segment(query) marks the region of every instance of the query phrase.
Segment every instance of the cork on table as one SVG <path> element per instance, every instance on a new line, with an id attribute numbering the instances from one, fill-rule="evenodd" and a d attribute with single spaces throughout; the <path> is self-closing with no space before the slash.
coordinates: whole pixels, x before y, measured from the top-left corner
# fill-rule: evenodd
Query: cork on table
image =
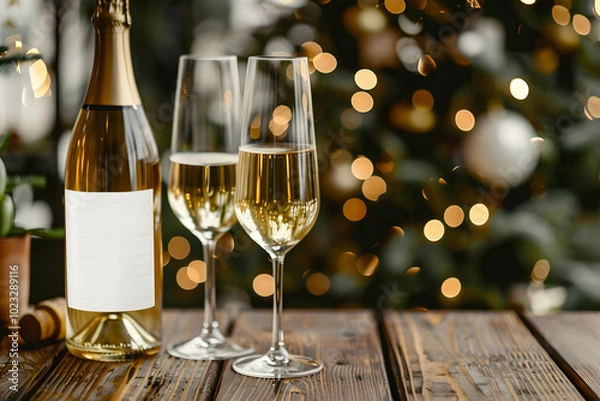
<path id="1" fill-rule="evenodd" d="M 519 315 L 513 312 L 439 311 L 424 312 L 353 310 L 286 310 L 283 317 L 288 351 L 321 359 L 325 366 L 324 370 L 312 376 L 289 379 L 261 379 L 242 376 L 232 370 L 230 361 L 193 361 L 178 359 L 168 355 L 164 348 L 156 355 L 129 362 L 115 363 L 92 362 L 72 357 L 60 342 L 33 350 L 19 350 L 19 392 L 13 392 L 9 387 L 11 361 L 5 347 L 0 355 L 0 399 L 15 400 L 186 400 L 319 400 L 519 400 L 600 400 L 600 331 L 600 312 L 564 312 L 547 316 Z M 250 310 L 230 321 L 230 336 L 248 341 L 259 351 L 267 351 L 271 337 L 271 316 L 269 310 Z M 164 318 L 165 345 L 198 334 L 202 324 L 202 312 L 198 310 L 165 310 Z"/>

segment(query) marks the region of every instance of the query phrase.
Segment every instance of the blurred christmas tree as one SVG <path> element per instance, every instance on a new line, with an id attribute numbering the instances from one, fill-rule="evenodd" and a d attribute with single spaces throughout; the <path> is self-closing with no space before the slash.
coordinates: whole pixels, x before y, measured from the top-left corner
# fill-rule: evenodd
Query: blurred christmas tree
<path id="1" fill-rule="evenodd" d="M 600 113 L 600 48 L 600 2 L 567 0 L 477 1 L 393 0 L 327 1 L 282 1 L 230 3 L 231 23 L 221 34 L 220 50 L 244 55 L 281 52 L 308 56 L 314 68 L 313 88 L 321 161 L 323 205 L 317 228 L 289 255 L 286 302 L 291 305 L 357 305 L 374 307 L 477 308 L 519 307 L 541 312 L 556 308 L 596 308 L 600 307 L 600 254 L 596 242 L 600 235 L 600 135 L 595 130 Z M 243 273 L 236 284 L 260 290 L 260 280 L 268 280 L 268 265 L 263 252 L 245 241 L 236 257 L 228 259 Z M 209 40 L 199 35 L 192 48 L 199 52 L 215 48 L 214 35 Z"/>
<path id="2" fill-rule="evenodd" d="M 600 115 L 600 0 L 246 0 L 242 1 L 152 0 L 132 3 L 132 48 L 138 85 L 161 150 L 168 149 L 177 61 L 181 53 L 237 54 L 243 74 L 247 55 L 275 53 L 306 55 L 310 60 L 321 175 L 322 207 L 316 227 L 290 254 L 286 264 L 286 306 L 366 306 L 380 308 L 501 308 L 515 306 L 541 312 L 555 308 L 600 309 L 600 212 L 600 135 L 595 131 Z M 54 56 L 52 47 L 43 50 L 66 78 L 56 87 L 63 113 L 57 116 L 56 132 L 69 131 L 78 106 L 76 88 L 85 88 L 83 69 L 91 60 L 88 48 L 72 40 L 91 41 L 90 2 L 49 1 L 42 3 L 56 16 L 58 29 L 31 22 L 22 37 L 31 42 L 46 40 L 57 32 L 63 35 L 62 57 Z M 219 256 L 224 268 L 218 270 L 219 295 L 257 306 L 270 305 L 270 263 L 264 252 L 237 226 L 221 244 Z M 201 248 L 173 216 L 164 199 L 165 276 L 165 304 L 201 306 L 202 274 L 187 275 L 188 265 L 201 274 Z M 13 1 L 3 14 L 27 27 L 30 20 L 26 2 Z M 3 91 L 3 108 L 17 103 L 13 94 Z M 21 138 L 31 129 L 22 124 L 17 133 Z M 62 264 L 49 270 L 54 278 L 63 268 Z M 4 35 L 14 37 L 19 23 Z"/>

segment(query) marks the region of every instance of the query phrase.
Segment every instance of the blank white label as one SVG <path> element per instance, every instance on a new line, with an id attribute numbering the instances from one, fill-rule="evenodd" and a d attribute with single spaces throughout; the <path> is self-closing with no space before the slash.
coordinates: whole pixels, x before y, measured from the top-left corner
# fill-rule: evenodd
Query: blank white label
<path id="1" fill-rule="evenodd" d="M 82 192 L 65 190 L 65 221 L 68 306 L 72 308 L 85 311 L 104 312 L 118 312 L 139 310 L 153 307 L 155 303 L 154 280 L 154 242 L 153 189 L 133 192 Z"/>

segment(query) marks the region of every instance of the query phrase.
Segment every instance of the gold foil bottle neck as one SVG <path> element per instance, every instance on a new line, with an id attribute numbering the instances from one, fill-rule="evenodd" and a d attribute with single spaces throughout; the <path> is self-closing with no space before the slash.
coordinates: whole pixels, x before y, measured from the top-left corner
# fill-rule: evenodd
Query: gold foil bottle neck
<path id="1" fill-rule="evenodd" d="M 95 0 L 94 12 L 91 19 L 94 26 L 99 27 L 106 24 L 113 25 L 116 23 L 122 25 L 128 29 L 131 25 L 131 17 L 129 9 L 129 0 Z"/>
<path id="2" fill-rule="evenodd" d="M 130 34 L 131 18 L 129 8 L 129 0 L 95 0 L 95 5 L 91 20 L 96 32 L 94 61 L 89 85 L 84 100 L 84 104 L 93 105 L 128 106 L 141 104 L 133 72 L 130 50 Z"/>

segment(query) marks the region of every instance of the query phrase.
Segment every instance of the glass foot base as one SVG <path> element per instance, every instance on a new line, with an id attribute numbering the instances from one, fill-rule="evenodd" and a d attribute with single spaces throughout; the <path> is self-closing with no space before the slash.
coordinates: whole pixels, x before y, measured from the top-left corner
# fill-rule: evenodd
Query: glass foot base
<path id="1" fill-rule="evenodd" d="M 66 346 L 72 355 L 82 358 L 103 361 L 120 361 L 131 360 L 143 355 L 155 354 L 159 351 L 161 344 L 160 340 L 144 329 L 133 317 L 126 313 L 109 313 L 100 314 L 90 321 L 87 325 L 71 338 L 67 339 Z"/>
<path id="2" fill-rule="evenodd" d="M 265 355 L 251 355 L 237 359 L 232 366 L 235 372 L 243 375 L 261 378 L 286 378 L 306 376 L 317 373 L 323 369 L 323 363 L 303 356 L 293 355 L 289 355 L 289 362 L 285 365 L 279 366 L 271 364 L 269 358 Z"/>
<path id="3" fill-rule="evenodd" d="M 199 335 L 190 340 L 170 346 L 166 351 L 172 356 L 184 359 L 197 360 L 222 360 L 235 358 L 252 353 L 255 348 L 243 342 L 238 343 L 226 339 L 219 344 L 210 344 L 203 340 Z"/>

